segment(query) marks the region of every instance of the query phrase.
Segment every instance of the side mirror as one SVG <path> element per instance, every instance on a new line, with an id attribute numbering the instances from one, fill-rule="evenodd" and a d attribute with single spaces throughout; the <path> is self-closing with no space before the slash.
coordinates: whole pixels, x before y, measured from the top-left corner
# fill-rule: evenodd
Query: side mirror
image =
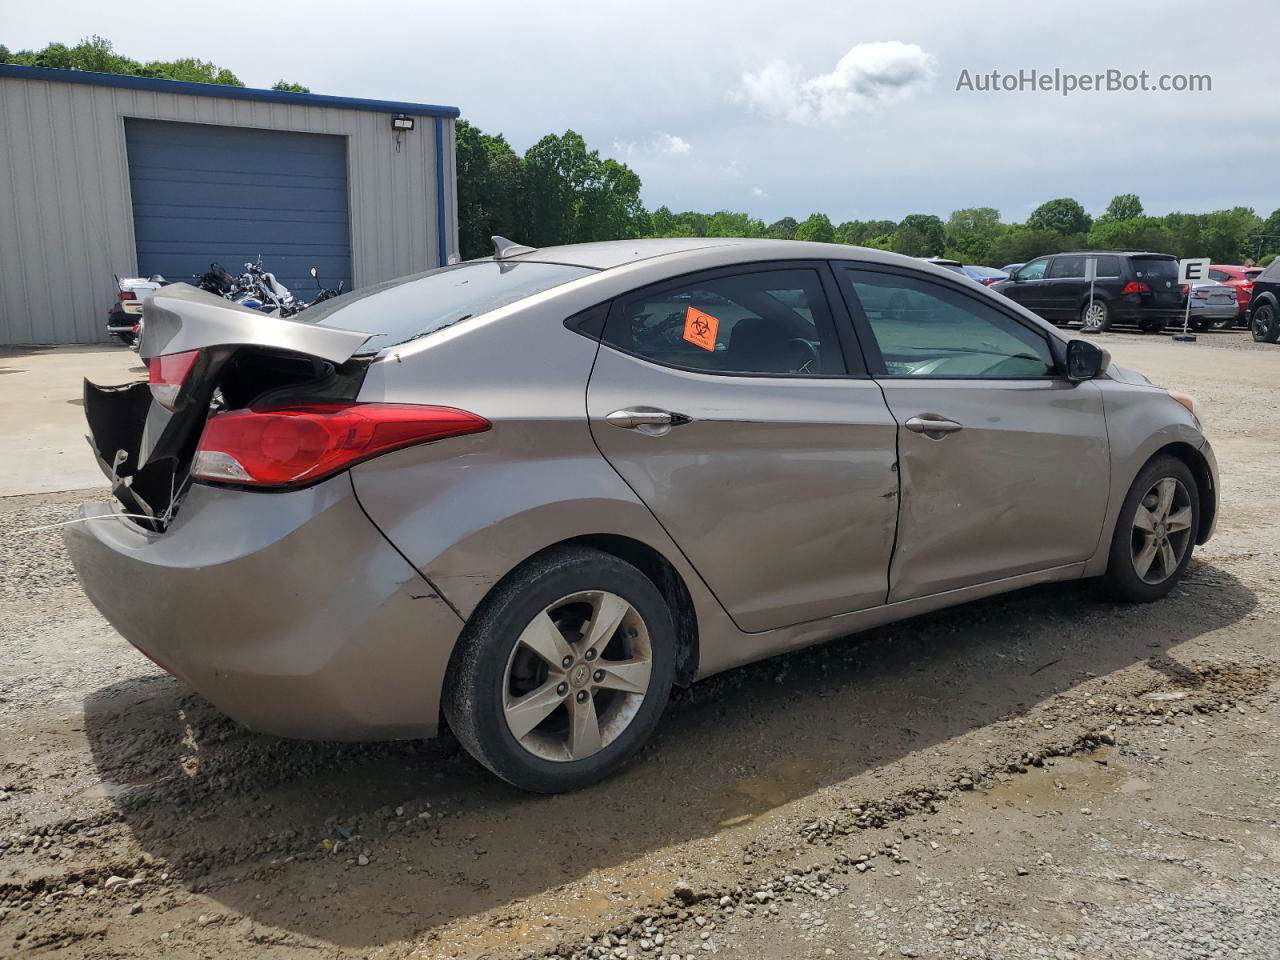
<path id="1" fill-rule="evenodd" d="M 1080 382 L 1094 379 L 1105 370 L 1110 363 L 1110 355 L 1106 350 L 1089 341 L 1081 339 L 1073 339 L 1068 342 L 1066 348 L 1066 358 L 1067 378 L 1072 382 Z"/>
<path id="2" fill-rule="evenodd" d="M 1006 279 L 1007 281 L 1016 282 L 1019 280 L 1019 273 L 1016 269 L 1010 273 Z"/>

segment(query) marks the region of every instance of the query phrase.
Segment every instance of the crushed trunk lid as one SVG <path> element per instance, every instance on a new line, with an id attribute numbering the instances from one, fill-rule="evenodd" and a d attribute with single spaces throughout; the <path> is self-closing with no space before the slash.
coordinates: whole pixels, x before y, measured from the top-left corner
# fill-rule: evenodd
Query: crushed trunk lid
<path id="1" fill-rule="evenodd" d="M 185 284 L 173 284 L 145 299 L 141 356 L 147 360 L 178 353 L 198 353 L 183 381 L 171 410 L 155 401 L 148 381 L 105 387 L 84 381 L 84 402 L 92 449 L 119 502 L 145 526 L 161 532 L 174 513 L 189 482 L 188 471 L 206 419 L 216 410 L 241 408 L 267 397 L 273 402 L 354 399 L 371 357 L 352 358 L 371 334 L 332 327 L 322 327 L 266 315 Z"/>

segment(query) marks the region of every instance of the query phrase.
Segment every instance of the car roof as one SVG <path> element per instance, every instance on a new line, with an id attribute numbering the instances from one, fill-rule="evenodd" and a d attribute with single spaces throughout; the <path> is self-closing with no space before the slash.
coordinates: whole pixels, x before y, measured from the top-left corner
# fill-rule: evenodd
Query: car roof
<path id="1" fill-rule="evenodd" d="M 1049 254 L 1044 256 L 1076 256 L 1085 255 L 1089 256 L 1104 255 L 1133 256 L 1140 257 L 1161 257 L 1171 259 L 1178 259 L 1170 254 L 1152 251 L 1124 250 L 1075 250 L 1073 251 L 1064 251 L 1054 254 Z"/>
<path id="2" fill-rule="evenodd" d="M 538 248 L 529 252 L 512 254 L 504 259 L 513 262 L 540 262 L 564 264 L 606 270 L 645 260 L 678 255 L 718 247 L 733 247 L 740 250 L 745 259 L 847 259 L 852 256 L 860 260 L 917 267 L 929 261 L 876 249 L 846 245 L 779 239 L 681 237 L 591 242 Z"/>

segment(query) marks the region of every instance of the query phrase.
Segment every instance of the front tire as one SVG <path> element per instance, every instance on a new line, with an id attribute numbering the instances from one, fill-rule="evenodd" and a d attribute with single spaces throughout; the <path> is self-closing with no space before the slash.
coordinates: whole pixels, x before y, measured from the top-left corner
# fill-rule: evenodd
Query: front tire
<path id="1" fill-rule="evenodd" d="M 1084 306 L 1081 313 L 1081 328 L 1084 333 L 1100 333 L 1108 331 L 1111 327 L 1111 319 L 1108 305 L 1103 301 L 1095 299 Z"/>
<path id="2" fill-rule="evenodd" d="M 1185 463 L 1170 455 L 1161 455 L 1147 464 L 1134 481 L 1121 508 L 1111 546 L 1105 584 L 1114 598 L 1129 602 L 1150 602 L 1165 597 L 1181 579 L 1190 560 L 1199 523 L 1199 496 L 1195 478 Z"/>
<path id="3" fill-rule="evenodd" d="M 449 725 L 465 749 L 492 772 L 519 788 L 538 793 L 557 793 L 588 786 L 613 774 L 642 747 L 659 722 L 674 680 L 677 645 L 672 613 L 655 585 L 635 567 L 601 550 L 563 546 L 536 557 L 503 580 L 478 608 L 459 642 L 446 676 L 443 706 Z"/>
<path id="4" fill-rule="evenodd" d="M 1280 323 L 1275 305 L 1263 302 L 1253 309 L 1250 321 L 1250 329 L 1254 342 L 1276 343 L 1280 338 Z"/>

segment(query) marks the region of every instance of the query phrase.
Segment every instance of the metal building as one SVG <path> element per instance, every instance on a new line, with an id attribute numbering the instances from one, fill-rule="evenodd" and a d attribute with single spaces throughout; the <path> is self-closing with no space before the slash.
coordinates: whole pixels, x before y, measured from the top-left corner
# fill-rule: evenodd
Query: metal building
<path id="1" fill-rule="evenodd" d="M 359 287 L 444 264 L 457 247 L 454 122 L 459 110 L 444 106 L 304 94 L 0 64 L 0 344 L 74 343 L 104 340 L 106 313 L 116 289 L 112 276 L 163 274 L 168 280 L 188 280 L 215 260 L 235 274 L 258 254 L 283 283 L 302 295 L 315 287 L 307 271 L 316 265 L 327 287 L 339 281 Z"/>

